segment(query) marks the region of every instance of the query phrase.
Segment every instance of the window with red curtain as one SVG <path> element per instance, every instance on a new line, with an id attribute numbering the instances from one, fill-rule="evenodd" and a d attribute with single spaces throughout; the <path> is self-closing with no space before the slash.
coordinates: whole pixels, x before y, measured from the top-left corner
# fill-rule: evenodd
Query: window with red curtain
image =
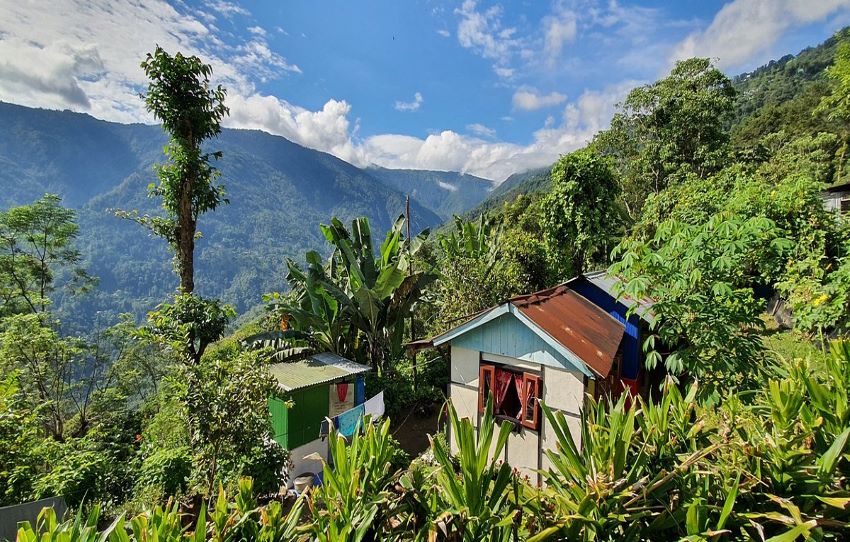
<path id="1" fill-rule="evenodd" d="M 494 403 L 494 414 L 514 421 L 529 429 L 536 430 L 539 426 L 539 403 L 541 382 L 540 377 L 532 373 L 514 371 L 493 365 L 482 363 L 479 370 L 479 412 L 483 413 L 489 393 L 493 393 Z"/>

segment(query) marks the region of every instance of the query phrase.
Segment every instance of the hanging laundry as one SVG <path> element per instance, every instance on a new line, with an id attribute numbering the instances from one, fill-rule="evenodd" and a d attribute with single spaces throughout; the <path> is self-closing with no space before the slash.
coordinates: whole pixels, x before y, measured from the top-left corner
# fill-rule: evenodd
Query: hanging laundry
<path id="1" fill-rule="evenodd" d="M 340 402 L 344 402 L 347 396 L 349 385 L 348 383 L 340 383 L 336 385 L 337 394 Z"/>
<path id="2" fill-rule="evenodd" d="M 351 437 L 355 432 L 364 413 L 364 405 L 360 405 L 340 414 L 336 418 L 336 422 L 340 434 L 345 437 Z"/>
<path id="3" fill-rule="evenodd" d="M 384 395 L 383 391 L 368 400 L 363 405 L 365 410 L 365 414 L 371 416 L 373 420 L 378 418 L 384 415 L 385 412 Z"/>

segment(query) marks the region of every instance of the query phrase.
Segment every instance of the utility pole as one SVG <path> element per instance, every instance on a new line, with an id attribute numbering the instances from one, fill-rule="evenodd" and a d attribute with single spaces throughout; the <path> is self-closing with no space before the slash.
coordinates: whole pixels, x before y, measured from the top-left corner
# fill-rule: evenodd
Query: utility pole
<path id="1" fill-rule="evenodd" d="M 411 222 L 410 199 L 409 193 L 406 197 L 406 216 L 407 238 L 408 262 L 409 262 L 408 273 L 408 277 L 410 277 L 412 273 L 413 262 L 411 256 Z M 417 388 L 417 367 L 416 352 L 412 352 L 412 366 L 413 386 L 415 392 Z M 413 307 L 411 307 L 410 326 L 410 340 L 415 342 L 415 329 Z"/>

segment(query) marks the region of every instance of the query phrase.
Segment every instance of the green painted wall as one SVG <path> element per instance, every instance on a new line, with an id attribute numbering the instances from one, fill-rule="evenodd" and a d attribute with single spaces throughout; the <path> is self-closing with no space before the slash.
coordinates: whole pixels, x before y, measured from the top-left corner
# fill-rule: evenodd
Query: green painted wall
<path id="1" fill-rule="evenodd" d="M 270 416 L 275 440 L 285 448 L 293 449 L 318 438 L 321 423 L 329 413 L 329 385 L 321 385 L 293 392 L 282 398 L 272 397 L 269 401 Z M 291 409 L 285 406 L 284 400 L 292 400 L 294 404 Z"/>

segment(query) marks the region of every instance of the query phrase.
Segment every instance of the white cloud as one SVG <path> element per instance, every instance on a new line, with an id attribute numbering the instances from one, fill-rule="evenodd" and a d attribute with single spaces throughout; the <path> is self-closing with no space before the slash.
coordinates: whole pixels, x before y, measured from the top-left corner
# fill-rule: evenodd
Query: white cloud
<path id="1" fill-rule="evenodd" d="M 539 94 L 534 88 L 523 88 L 514 93 L 512 101 L 515 109 L 529 111 L 536 110 L 561 104 L 566 100 L 566 96 L 557 92 L 552 92 L 548 94 Z"/>
<path id="2" fill-rule="evenodd" d="M 544 53 L 548 61 L 552 62 L 558 58 L 561 54 L 564 44 L 575 40 L 577 33 L 577 17 L 572 11 L 559 9 L 556 14 L 544 17 L 542 21 L 544 30 Z"/>
<path id="3" fill-rule="evenodd" d="M 451 36 L 451 34 L 448 30 L 444 29 L 439 29 L 435 31 L 437 32 L 436 33 L 441 36 L 447 38 Z"/>
<path id="4" fill-rule="evenodd" d="M 266 30 L 259 26 L 252 26 L 247 28 L 249 32 L 258 36 L 265 37 L 267 34 Z"/>
<path id="5" fill-rule="evenodd" d="M 445 190 L 452 192 L 456 192 L 459 188 L 458 186 L 440 180 L 436 180 L 439 187 Z"/>
<path id="6" fill-rule="evenodd" d="M 509 77 L 513 72 L 498 71 L 507 69 L 513 55 L 522 45 L 522 40 L 516 38 L 517 28 L 503 25 L 501 18 L 503 13 L 501 6 L 495 5 L 481 11 L 477 10 L 477 0 L 465 0 L 461 6 L 454 12 L 460 16 L 457 31 L 457 35 L 460 45 L 471 50 L 482 57 L 495 61 L 494 69 L 500 77 Z"/>
<path id="7" fill-rule="evenodd" d="M 484 125 L 479 123 L 474 123 L 466 126 L 467 130 L 477 136 L 487 138 L 493 138 L 497 135 L 495 130 Z"/>
<path id="8" fill-rule="evenodd" d="M 209 0 L 207 5 L 229 19 L 235 15 L 245 16 L 250 15 L 249 11 L 235 3 L 222 0 Z"/>
<path id="9" fill-rule="evenodd" d="M 341 99 L 329 99 L 319 110 L 310 110 L 278 98 L 257 93 L 255 81 L 301 71 L 298 67 L 273 51 L 257 31 L 241 41 L 216 29 L 209 17 L 202 16 L 179 3 L 172 5 L 160 0 L 148 0 L 144 3 L 115 3 L 109 0 L 61 0 L 49 4 L 44 0 L 43 6 L 0 1 L 0 100 L 32 106 L 83 111 L 102 119 L 123 122 L 152 122 L 137 94 L 147 82 L 138 62 L 158 43 L 167 50 L 199 55 L 213 66 L 215 80 L 228 88 L 227 104 L 232 112 L 225 126 L 264 130 L 359 165 L 463 171 L 500 181 L 516 171 L 551 164 L 559 155 L 581 146 L 609 121 L 614 104 L 626 92 L 620 87 L 584 93 L 571 104 L 559 93 L 540 95 L 532 89 L 523 89 L 529 96 L 517 98 L 523 106 L 563 105 L 563 111 L 535 132 L 528 144 L 492 141 L 492 128 L 471 123 L 468 136 L 448 129 L 423 137 L 387 133 L 361 139 L 358 120 L 353 116 L 351 103 Z M 485 10 L 485 29 L 494 42 L 476 35 L 473 28 L 466 29 L 471 46 L 493 54 L 494 67 L 511 71 L 511 66 L 500 64 L 500 51 L 507 51 L 507 56 L 522 55 L 523 46 L 515 44 L 515 30 L 496 22 L 499 11 Z M 224 2 L 209 4 L 220 16 L 245 16 L 240 5 Z M 418 91 L 411 102 L 399 102 L 410 111 L 420 107 L 424 99 Z M 467 1 L 465 8 L 474 9 L 475 5 Z"/>
<path id="10" fill-rule="evenodd" d="M 532 142 L 526 145 L 501 142 L 489 142 L 476 137 L 467 137 L 450 130 L 430 135 L 424 139 L 400 134 L 386 134 L 368 137 L 357 145 L 359 159 L 385 167 L 396 168 L 433 169 L 468 173 L 499 181 L 503 180 L 513 173 L 552 164 L 561 155 L 576 149 L 587 143 L 597 131 L 607 126 L 617 102 L 621 101 L 628 91 L 640 82 L 634 81 L 624 81 L 600 91 L 585 91 L 575 102 L 566 104 L 559 120 L 555 118 L 534 133 Z"/>
<path id="11" fill-rule="evenodd" d="M 769 54 L 770 49 L 787 29 L 819 21 L 839 10 L 850 8 L 850 0 L 735 0 L 724 5 L 707 28 L 692 33 L 675 47 L 671 59 L 677 60 L 694 56 L 717 58 L 719 67 L 724 69 L 745 67 Z"/>
<path id="12" fill-rule="evenodd" d="M 418 110 L 421 106 L 424 100 L 420 92 L 416 92 L 414 96 L 414 100 L 410 102 L 398 101 L 395 102 L 394 107 L 396 110 L 404 112 L 412 112 Z"/>
<path id="13" fill-rule="evenodd" d="M 231 96 L 252 96 L 255 92 L 254 80 L 265 80 L 300 71 L 298 67 L 270 49 L 262 36 L 254 35 L 245 42 L 224 41 L 208 18 L 177 4 L 173 6 L 161 0 L 142 2 L 113 2 L 109 0 L 43 0 L 39 2 L 0 2 L 0 100 L 31 106 L 74 110 L 89 113 L 99 118 L 121 122 L 153 122 L 138 95 L 147 82 L 139 63 L 158 44 L 168 51 L 199 55 L 213 66 L 214 81 L 224 84 Z M 218 1 L 207 5 L 223 14 L 240 15 L 248 12 L 236 4 Z"/>

